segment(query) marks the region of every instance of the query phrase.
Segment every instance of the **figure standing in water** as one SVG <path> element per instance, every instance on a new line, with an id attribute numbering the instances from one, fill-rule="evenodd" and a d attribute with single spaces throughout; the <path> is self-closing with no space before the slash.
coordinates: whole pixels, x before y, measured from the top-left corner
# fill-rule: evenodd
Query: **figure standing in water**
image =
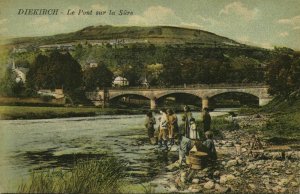
<path id="1" fill-rule="evenodd" d="M 176 133 L 173 133 L 177 130 L 178 126 L 178 123 L 177 116 L 175 115 L 173 110 L 172 109 L 168 109 L 167 111 L 168 117 L 168 132 L 170 143 L 172 146 L 174 143 L 174 134 Z"/>
<path id="2" fill-rule="evenodd" d="M 165 109 L 161 109 L 160 114 L 161 112 L 161 116 L 159 126 L 159 138 L 158 136 L 159 143 L 159 147 L 162 147 L 162 142 L 164 143 L 166 151 L 167 149 L 168 151 L 168 144 L 167 146 L 168 138 L 168 120 L 167 116 L 166 111 Z"/>
<path id="3" fill-rule="evenodd" d="M 153 138 L 154 137 L 154 133 L 155 129 L 154 126 L 156 123 L 155 117 L 153 115 L 151 111 L 150 111 L 146 114 L 145 125 L 145 126 L 147 130 L 149 139 Z"/>

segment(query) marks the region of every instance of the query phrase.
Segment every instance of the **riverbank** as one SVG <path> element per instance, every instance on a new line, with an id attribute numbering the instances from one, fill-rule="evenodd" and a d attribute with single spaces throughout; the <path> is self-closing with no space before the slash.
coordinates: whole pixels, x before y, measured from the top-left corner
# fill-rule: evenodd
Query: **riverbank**
<path id="1" fill-rule="evenodd" d="M 147 110 L 139 109 L 120 109 L 106 108 L 84 107 L 42 107 L 20 106 L 0 106 L 0 119 L 3 120 L 29 119 L 47 119 L 58 118 L 81 117 L 85 117 L 101 115 L 115 115 L 117 114 L 122 115 L 126 115 L 141 114 L 146 113 Z"/>
<path id="2" fill-rule="evenodd" d="M 156 192 L 191 192 L 196 193 L 200 192 L 207 193 L 239 193 L 243 192 L 248 193 L 295 193 L 299 191 L 300 182 L 299 179 L 300 174 L 299 167 L 300 151 L 298 146 L 287 145 L 283 146 L 273 145 L 277 142 L 270 142 L 268 134 L 261 130 L 269 123 L 270 115 L 263 115 L 262 109 L 258 115 L 257 111 L 247 115 L 239 116 L 234 120 L 230 117 L 224 117 L 225 121 L 220 121 L 214 117 L 213 122 L 224 123 L 229 123 L 226 125 L 216 125 L 219 134 L 215 139 L 215 144 L 218 155 L 218 159 L 215 165 L 208 164 L 206 167 L 200 170 L 193 170 L 186 164 L 180 167 L 177 162 L 171 164 L 167 167 L 165 172 L 148 184 L 153 186 L 152 190 Z M 251 149 L 250 143 L 253 142 L 252 137 L 254 133 L 261 141 L 262 147 L 256 155 L 249 154 Z M 230 125 L 233 120 L 236 125 Z M 240 147 L 241 153 L 236 151 Z"/>
<path id="3" fill-rule="evenodd" d="M 164 173 L 149 183 L 155 192 L 175 192 L 231 193 L 295 193 L 299 191 L 300 183 L 299 177 L 300 173 L 299 168 L 300 150 L 299 146 L 300 138 L 300 99 L 295 99 L 291 101 L 282 99 L 275 99 L 267 106 L 257 109 L 240 110 L 237 117 L 219 117 L 212 120 L 215 137 L 215 144 L 218 155 L 218 159 L 215 165 L 209 165 L 200 170 L 193 170 L 187 165 L 180 166 L 176 162 L 169 165 Z M 259 138 L 263 147 L 254 155 L 250 154 L 252 138 L 253 135 Z M 236 152 L 239 147 L 242 153 Z"/>
<path id="4" fill-rule="evenodd" d="M 294 193 L 298 192 L 299 184 L 299 170 L 300 166 L 298 162 L 299 158 L 299 152 L 289 152 L 290 154 L 286 158 L 282 158 L 281 152 L 266 152 L 263 157 L 259 157 L 255 158 L 249 155 L 247 144 L 249 139 L 248 134 L 240 132 L 224 132 L 225 140 L 216 140 L 216 147 L 218 155 L 218 159 L 215 165 L 208 165 L 207 167 L 200 170 L 193 170 L 187 165 L 180 167 L 176 163 L 170 164 L 167 168 L 166 172 L 149 183 L 156 192 L 191 192 L 196 193 L 200 192 L 207 193 Z M 242 151 L 241 155 L 237 155 L 235 147 L 237 143 L 235 139 L 240 139 L 242 144 Z"/>
<path id="5" fill-rule="evenodd" d="M 262 108 L 256 109 L 241 109 L 239 115 L 246 116 L 244 120 L 241 120 L 240 125 L 246 130 L 253 133 L 260 132 L 265 139 L 270 143 L 275 144 L 282 144 L 300 142 L 300 97 L 290 100 L 278 97 Z"/>

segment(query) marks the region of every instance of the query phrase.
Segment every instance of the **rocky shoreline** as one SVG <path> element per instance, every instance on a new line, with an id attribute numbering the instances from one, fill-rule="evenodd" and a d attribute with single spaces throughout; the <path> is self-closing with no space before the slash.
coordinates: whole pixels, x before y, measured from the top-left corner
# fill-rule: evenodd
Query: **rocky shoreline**
<path id="1" fill-rule="evenodd" d="M 249 143 L 251 140 L 251 134 L 246 129 L 250 127 L 262 126 L 268 119 L 267 115 L 254 115 L 237 118 L 236 120 L 241 128 L 231 131 L 230 130 L 222 131 L 223 135 L 223 139 L 216 139 L 215 144 L 218 155 L 218 160 L 215 166 L 208 166 L 201 170 L 193 170 L 187 165 L 180 166 L 177 162 L 173 163 L 168 166 L 163 174 L 157 177 L 150 183 L 156 192 L 172 192 L 215 193 L 290 193 L 298 193 L 300 188 L 300 151 L 295 149 L 285 149 L 285 147 L 280 147 L 273 149 L 268 149 L 269 145 L 261 138 L 264 149 L 254 156 L 249 153 Z M 241 146 L 241 153 L 237 152 L 238 146 Z M 261 137 L 261 133 L 257 132 L 257 136 Z M 173 148 L 172 150 L 177 150 Z"/>

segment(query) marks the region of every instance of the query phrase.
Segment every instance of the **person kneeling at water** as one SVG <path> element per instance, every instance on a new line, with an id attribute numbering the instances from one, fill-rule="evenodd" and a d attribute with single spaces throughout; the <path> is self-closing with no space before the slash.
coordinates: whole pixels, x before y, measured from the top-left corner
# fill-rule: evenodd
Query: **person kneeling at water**
<path id="1" fill-rule="evenodd" d="M 206 139 L 203 143 L 203 146 L 205 146 L 205 151 L 208 155 L 210 160 L 214 160 L 213 161 L 217 160 L 217 155 L 214 143 L 212 137 L 213 139 L 213 133 L 210 131 L 209 131 L 205 132 L 205 134 Z"/>

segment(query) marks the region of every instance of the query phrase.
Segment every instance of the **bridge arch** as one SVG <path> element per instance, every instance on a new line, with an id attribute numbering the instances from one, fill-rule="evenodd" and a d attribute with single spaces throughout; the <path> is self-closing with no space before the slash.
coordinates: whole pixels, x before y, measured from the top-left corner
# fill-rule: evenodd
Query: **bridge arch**
<path id="1" fill-rule="evenodd" d="M 112 101 L 110 100 L 114 100 L 118 98 L 129 96 L 137 96 L 145 98 L 150 100 L 151 98 L 145 95 L 133 93 L 126 93 L 122 94 L 119 94 L 111 96 L 110 96 L 109 100 Z"/>
<path id="2" fill-rule="evenodd" d="M 259 97 L 253 94 L 247 93 L 249 92 L 232 91 L 228 91 L 226 92 L 220 93 L 210 97 L 209 99 L 210 101 L 211 102 L 215 108 L 217 106 L 219 98 L 221 98 L 221 100 L 225 101 L 225 107 L 226 105 L 227 104 L 231 104 L 231 106 L 238 106 L 243 105 L 258 106 L 259 104 Z M 235 104 L 238 100 L 239 104 Z"/>
<path id="3" fill-rule="evenodd" d="M 259 98 L 263 96 L 268 96 L 267 90 L 263 90 L 256 88 L 231 88 L 225 89 L 225 88 L 223 89 L 212 89 L 206 93 L 207 97 L 211 98 L 211 97 L 225 93 L 243 93 L 255 96 Z"/>
<path id="4" fill-rule="evenodd" d="M 201 98 L 197 93 L 193 92 L 187 92 L 183 90 L 184 91 L 174 91 L 166 92 L 163 94 L 157 95 L 156 98 L 156 104 L 159 106 L 172 106 L 176 105 L 178 109 L 180 107 L 178 106 L 188 105 L 186 104 L 192 105 L 197 107 L 200 106 L 201 108 Z"/>
<path id="5" fill-rule="evenodd" d="M 117 93 L 113 94 L 115 93 L 110 93 L 109 98 L 109 100 L 111 100 L 122 97 L 127 96 L 138 96 L 149 99 L 150 101 L 151 97 L 148 96 L 139 92 L 125 92 L 123 93 Z"/>
<path id="6" fill-rule="evenodd" d="M 141 107 L 148 108 L 150 107 L 149 102 L 150 98 L 149 98 L 146 96 L 139 94 L 131 93 L 128 93 L 124 94 L 114 95 L 114 96 L 109 98 L 109 102 L 108 103 L 112 106 L 119 108 L 121 107 L 125 108 L 129 106 L 128 105 L 135 107 Z"/>
<path id="7" fill-rule="evenodd" d="M 165 92 L 161 94 L 157 95 L 156 94 L 156 98 L 157 100 L 164 97 L 171 95 L 181 94 L 190 95 L 197 97 L 200 99 L 201 99 L 203 98 L 196 93 L 196 92 L 187 91 L 181 90 L 183 91 L 175 91 Z"/>

